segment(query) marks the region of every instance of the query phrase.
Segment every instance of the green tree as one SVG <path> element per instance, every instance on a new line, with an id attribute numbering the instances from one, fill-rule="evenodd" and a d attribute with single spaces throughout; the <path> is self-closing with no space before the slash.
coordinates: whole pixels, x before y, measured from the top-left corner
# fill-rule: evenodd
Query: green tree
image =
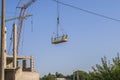
<path id="1" fill-rule="evenodd" d="M 113 63 L 112 76 L 114 80 L 120 80 L 120 59 L 119 54 L 118 52 L 117 57 L 113 58 Z"/>
<path id="2" fill-rule="evenodd" d="M 107 61 L 106 57 L 101 58 L 102 65 L 96 64 L 96 67 L 92 67 L 93 71 L 94 72 L 90 72 L 89 75 L 89 79 L 92 80 L 120 80 L 120 75 L 119 77 L 120 73 L 120 58 L 118 53 L 117 57 L 113 58 L 113 61 L 112 59 L 113 64 L 110 63 L 110 61 Z"/>
<path id="3" fill-rule="evenodd" d="M 76 70 L 73 74 L 73 80 L 88 80 L 89 76 L 87 72 L 79 70 L 77 72 Z"/>
<path id="4" fill-rule="evenodd" d="M 61 73 L 56 72 L 55 75 L 57 78 L 64 78 L 65 76 Z"/>
<path id="5" fill-rule="evenodd" d="M 54 75 L 50 73 L 49 74 L 42 77 L 41 80 L 56 80 L 56 79 L 55 75 Z"/>
<path id="6" fill-rule="evenodd" d="M 55 75 L 54 75 L 50 73 L 48 75 L 48 80 L 55 80 L 56 79 Z"/>

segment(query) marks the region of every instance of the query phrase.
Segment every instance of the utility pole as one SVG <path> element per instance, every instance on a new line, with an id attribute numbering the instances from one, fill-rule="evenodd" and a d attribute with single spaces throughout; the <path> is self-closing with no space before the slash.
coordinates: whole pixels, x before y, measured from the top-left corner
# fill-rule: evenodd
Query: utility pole
<path id="1" fill-rule="evenodd" d="M 73 80 L 75 80 L 75 72 L 73 72 Z"/>
<path id="2" fill-rule="evenodd" d="M 1 9 L 2 7 L 1 20 L 1 41 L 0 46 L 1 44 L 0 53 L 1 51 L 0 55 L 1 53 L 0 64 L 0 80 L 6 80 L 4 79 L 5 77 L 5 72 L 6 58 L 6 38 L 5 40 L 6 36 L 5 23 L 5 0 L 2 0 L 2 5 Z"/>
<path id="3" fill-rule="evenodd" d="M 79 80 L 79 76 L 78 71 L 76 72 L 77 80 Z"/>

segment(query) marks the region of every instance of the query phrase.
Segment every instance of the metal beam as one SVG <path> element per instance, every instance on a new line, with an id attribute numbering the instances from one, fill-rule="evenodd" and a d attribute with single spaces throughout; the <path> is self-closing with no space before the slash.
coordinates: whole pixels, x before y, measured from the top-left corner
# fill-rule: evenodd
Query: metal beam
<path id="1" fill-rule="evenodd" d="M 14 17 L 16 18 L 11 18 L 5 19 L 5 23 L 6 22 L 14 20 L 19 19 L 19 17 Z M 24 16 L 24 18 L 28 17 L 33 16 L 32 14 L 28 14 Z M 1 19 L 1 15 L 0 17 Z"/>

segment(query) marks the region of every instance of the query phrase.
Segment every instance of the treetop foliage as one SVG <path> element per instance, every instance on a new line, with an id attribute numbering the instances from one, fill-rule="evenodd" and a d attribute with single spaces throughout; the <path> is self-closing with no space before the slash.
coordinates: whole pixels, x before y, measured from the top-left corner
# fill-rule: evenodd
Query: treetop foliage
<path id="1" fill-rule="evenodd" d="M 57 73 L 53 74 L 49 73 L 49 74 L 44 76 L 44 77 L 41 78 L 41 80 L 56 80 L 56 78 L 66 78 L 66 80 L 68 79 L 71 80 L 120 80 L 120 59 L 119 52 L 116 57 L 112 59 L 112 63 L 110 63 L 109 59 L 108 61 L 106 57 L 101 58 L 101 61 L 102 65 L 97 64 L 95 65 L 97 66 L 93 67 L 92 68 L 93 71 L 91 71 L 88 73 L 84 71 L 78 70 L 74 72 L 73 73 L 73 74 L 65 76 L 61 73 L 55 72 Z"/>

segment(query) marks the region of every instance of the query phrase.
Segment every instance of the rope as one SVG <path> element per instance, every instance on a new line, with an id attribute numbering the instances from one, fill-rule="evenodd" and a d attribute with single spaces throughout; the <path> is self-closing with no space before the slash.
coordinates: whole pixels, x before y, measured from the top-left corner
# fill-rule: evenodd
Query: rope
<path id="1" fill-rule="evenodd" d="M 13 40 L 12 41 L 13 37 L 12 39 L 13 33 L 13 29 L 11 32 L 10 43 L 8 50 L 8 54 L 10 54 L 10 52 Z"/>
<path id="2" fill-rule="evenodd" d="M 61 2 L 56 0 L 51 0 L 65 6 L 67 6 L 75 9 L 78 10 L 91 14 L 97 16 L 107 19 L 112 20 L 118 22 L 120 22 L 120 19 L 113 18 L 105 15 L 101 14 L 88 10 L 78 7 L 77 7 L 73 5 Z"/>
<path id="3" fill-rule="evenodd" d="M 59 33 L 58 28 L 59 30 L 58 26 L 59 28 L 59 5 L 58 0 L 57 1 L 57 37 L 59 37 Z"/>
<path id="4" fill-rule="evenodd" d="M 31 17 L 31 32 L 33 32 L 33 17 Z"/>

